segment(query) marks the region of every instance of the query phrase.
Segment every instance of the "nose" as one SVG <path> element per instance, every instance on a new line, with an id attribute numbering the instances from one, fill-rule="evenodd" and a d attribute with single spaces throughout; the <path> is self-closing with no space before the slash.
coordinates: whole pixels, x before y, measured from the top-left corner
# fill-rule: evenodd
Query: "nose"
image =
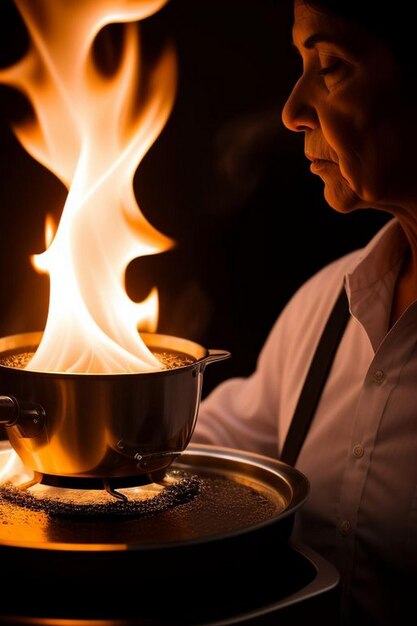
<path id="1" fill-rule="evenodd" d="M 301 76 L 293 89 L 284 106 L 282 113 L 282 120 L 285 126 L 290 130 L 297 132 L 312 130 L 318 127 L 319 123 L 317 112 L 313 102 L 313 95 L 305 77 Z"/>

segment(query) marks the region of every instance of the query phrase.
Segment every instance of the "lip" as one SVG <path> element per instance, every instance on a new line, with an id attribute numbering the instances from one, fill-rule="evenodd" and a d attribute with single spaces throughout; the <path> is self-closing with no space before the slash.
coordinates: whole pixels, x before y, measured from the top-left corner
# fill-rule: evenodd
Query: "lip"
<path id="1" fill-rule="evenodd" d="M 333 161 L 328 159 L 321 158 L 316 156 L 314 156 L 307 153 L 306 154 L 307 159 L 311 161 L 310 170 L 313 172 L 318 172 L 331 165 L 335 165 L 337 164 Z"/>
<path id="2" fill-rule="evenodd" d="M 311 163 L 310 167 L 310 171 L 314 173 L 318 173 L 322 171 L 330 166 L 334 166 L 336 165 L 334 162 L 326 160 L 316 160 Z"/>

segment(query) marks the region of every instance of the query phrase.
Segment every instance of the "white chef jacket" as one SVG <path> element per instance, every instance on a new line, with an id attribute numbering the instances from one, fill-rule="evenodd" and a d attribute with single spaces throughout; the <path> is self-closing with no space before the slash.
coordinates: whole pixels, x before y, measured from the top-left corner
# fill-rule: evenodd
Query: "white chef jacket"
<path id="1" fill-rule="evenodd" d="M 387 223 L 363 250 L 355 251 L 328 265 L 305 283 L 294 295 L 277 320 L 260 354 L 255 372 L 250 377 L 230 379 L 217 387 L 201 404 L 193 441 L 253 451 L 278 458 L 314 352 L 343 282 L 348 295 L 351 316 L 340 344 L 312 423 L 296 465 L 310 480 L 311 490 L 306 502 L 296 514 L 293 537 L 321 552 L 340 571 L 343 587 L 343 623 L 359 626 L 417 624 L 417 302 L 413 303 L 392 328 L 388 330 L 394 286 L 407 245 L 404 233 L 394 218 Z M 408 603 L 409 617 L 402 616 Z"/>

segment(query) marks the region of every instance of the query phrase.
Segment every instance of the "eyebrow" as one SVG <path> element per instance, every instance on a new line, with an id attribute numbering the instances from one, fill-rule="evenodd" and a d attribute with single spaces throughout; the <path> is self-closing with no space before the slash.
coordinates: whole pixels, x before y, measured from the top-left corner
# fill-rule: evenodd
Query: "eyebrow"
<path id="1" fill-rule="evenodd" d="M 335 41 L 329 35 L 322 33 L 315 33 L 308 37 L 303 43 L 303 47 L 307 49 L 311 49 L 314 48 L 317 43 L 326 42 L 327 42 L 331 43 Z"/>
<path id="2" fill-rule="evenodd" d="M 328 43 L 335 45 L 338 49 L 346 51 L 350 56 L 354 57 L 358 57 L 358 51 L 353 48 L 350 44 L 347 46 L 345 42 L 338 38 L 333 37 L 331 34 L 317 32 L 319 33 L 314 33 L 305 39 L 302 43 L 302 48 L 310 50 L 315 48 L 316 44 L 323 42 Z M 293 40 L 292 45 L 298 53 L 300 53 L 299 48 Z"/>
<path id="3" fill-rule="evenodd" d="M 310 50 L 315 48 L 316 44 L 323 42 L 334 43 L 334 39 L 330 36 L 326 34 L 322 33 L 314 33 L 307 38 L 302 44 L 303 48 Z M 293 40 L 292 46 L 299 55 L 300 53 L 299 48 Z"/>

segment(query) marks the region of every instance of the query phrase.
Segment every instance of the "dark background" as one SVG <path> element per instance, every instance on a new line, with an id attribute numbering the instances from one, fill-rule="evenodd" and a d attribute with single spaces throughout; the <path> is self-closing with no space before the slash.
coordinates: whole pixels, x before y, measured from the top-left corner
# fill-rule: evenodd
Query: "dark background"
<path id="1" fill-rule="evenodd" d="M 324 264 L 365 243 L 388 218 L 372 210 L 338 216 L 323 200 L 321 180 L 313 176 L 303 155 L 303 138 L 283 128 L 280 111 L 299 71 L 299 63 L 291 49 L 291 11 L 289 3 L 271 0 L 173 0 L 157 14 L 142 22 L 144 49 L 149 59 L 167 39 L 173 39 L 178 53 L 179 81 L 176 102 L 167 125 L 138 168 L 134 182 L 139 207 L 154 226 L 178 243 L 172 251 L 134 261 L 127 270 L 127 289 L 133 300 L 143 299 L 154 284 L 160 291 L 160 332 L 186 337 L 210 348 L 230 349 L 233 358 L 209 367 L 205 375 L 203 396 L 225 377 L 249 374 L 255 367 L 257 355 L 277 315 L 296 289 Z M 24 100 L 0 86 L 0 336 L 44 328 L 48 298 L 48 279 L 32 270 L 28 255 L 42 251 L 45 213 L 59 217 L 66 195 L 60 183 L 27 155 L 14 138 L 9 124 L 24 112 Z M 0 0 L 0 63 L 4 66 L 21 54 L 25 46 L 25 34 L 8 0 Z"/>

